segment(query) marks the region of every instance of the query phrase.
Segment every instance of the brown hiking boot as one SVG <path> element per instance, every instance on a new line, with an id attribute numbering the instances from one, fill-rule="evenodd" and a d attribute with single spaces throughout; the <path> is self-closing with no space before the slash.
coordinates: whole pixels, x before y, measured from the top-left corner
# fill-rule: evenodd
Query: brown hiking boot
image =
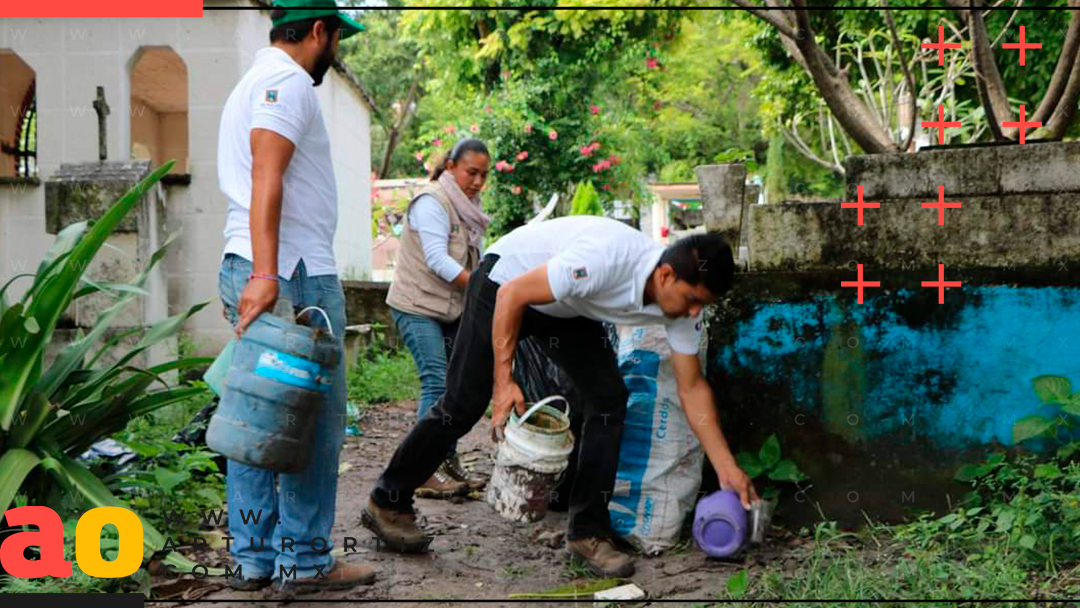
<path id="1" fill-rule="evenodd" d="M 446 460 L 444 464 L 446 471 L 453 480 L 464 483 L 469 491 L 475 491 L 483 489 L 486 483 L 482 478 L 471 477 L 469 473 L 461 463 L 456 453 L 454 456 Z"/>
<path id="2" fill-rule="evenodd" d="M 311 593 L 325 590 L 346 589 L 359 585 L 369 585 L 375 582 L 376 574 L 374 570 L 366 565 L 358 563 L 347 563 L 338 559 L 330 570 L 314 577 L 302 578 L 284 578 L 278 581 L 277 590 L 298 594 Z"/>
<path id="3" fill-rule="evenodd" d="M 567 541 L 566 547 L 571 556 L 581 559 L 595 575 L 607 578 L 624 578 L 633 575 L 635 571 L 634 565 L 630 556 L 618 550 L 610 539 L 603 537 L 588 537 Z"/>
<path id="4" fill-rule="evenodd" d="M 415 490 L 415 495 L 424 498 L 429 498 L 444 499 L 467 493 L 470 490 L 466 483 L 455 479 L 448 470 L 447 463 L 443 462 L 431 477 L 421 486 Z"/>
<path id="5" fill-rule="evenodd" d="M 380 546 L 385 545 L 388 549 L 402 553 L 417 553 L 425 551 L 433 537 L 426 535 L 422 529 L 417 526 L 415 512 L 401 512 L 380 508 L 369 498 L 368 503 L 363 510 L 361 520 L 362 524 L 376 535 Z"/>

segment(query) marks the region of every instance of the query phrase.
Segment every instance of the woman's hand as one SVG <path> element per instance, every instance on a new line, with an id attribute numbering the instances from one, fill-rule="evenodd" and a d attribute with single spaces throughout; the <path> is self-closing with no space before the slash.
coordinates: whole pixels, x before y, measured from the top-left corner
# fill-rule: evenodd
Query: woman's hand
<path id="1" fill-rule="evenodd" d="M 720 483 L 721 489 L 729 489 L 738 493 L 742 504 L 744 508 L 749 510 L 752 502 L 758 500 L 757 494 L 750 478 L 736 463 L 731 463 L 715 469 Z"/>
<path id="2" fill-rule="evenodd" d="M 493 411 L 492 420 L 492 440 L 498 442 L 504 438 L 504 429 L 512 408 L 521 416 L 525 411 L 525 398 L 520 388 L 516 382 L 511 380 L 495 384 L 493 390 L 492 407 Z"/>

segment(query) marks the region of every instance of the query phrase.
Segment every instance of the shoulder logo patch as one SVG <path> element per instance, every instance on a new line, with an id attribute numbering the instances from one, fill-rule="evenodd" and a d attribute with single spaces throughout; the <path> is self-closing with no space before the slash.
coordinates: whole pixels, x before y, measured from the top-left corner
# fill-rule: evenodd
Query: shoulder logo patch
<path id="1" fill-rule="evenodd" d="M 278 89 L 268 89 L 265 93 L 265 101 L 268 103 L 276 103 L 278 100 Z"/>
<path id="2" fill-rule="evenodd" d="M 588 274 L 586 267 L 581 267 L 573 270 L 573 278 L 577 280 L 588 279 Z"/>

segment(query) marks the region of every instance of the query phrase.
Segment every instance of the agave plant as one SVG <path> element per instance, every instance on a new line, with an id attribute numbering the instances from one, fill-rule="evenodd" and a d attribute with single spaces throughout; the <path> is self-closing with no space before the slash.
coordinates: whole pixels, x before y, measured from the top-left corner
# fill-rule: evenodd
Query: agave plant
<path id="1" fill-rule="evenodd" d="M 181 359 L 146 369 L 134 368 L 129 362 L 149 348 L 178 332 L 185 320 L 208 304 L 204 302 L 146 328 L 123 332 L 103 341 L 116 316 L 140 294 L 151 269 L 160 261 L 170 240 L 152 255 L 146 268 L 129 284 L 100 284 L 82 276 L 87 266 L 123 218 L 174 163 L 168 161 L 121 197 L 100 220 L 75 224 L 61 230 L 34 275 L 17 275 L 0 288 L 0 514 L 7 510 L 18 493 L 26 494 L 32 504 L 44 502 L 49 485 L 43 476 L 56 478 L 69 495 L 80 497 L 90 506 L 127 506 L 75 458 L 98 440 L 122 429 L 133 418 L 189 398 L 204 389 L 184 386 L 169 386 L 161 377 L 168 372 L 206 363 L 206 359 Z M 63 348 L 46 369 L 45 352 L 60 318 L 74 300 L 103 290 L 116 295 L 117 301 L 98 315 L 91 330 Z M 17 303 L 7 306 L 6 290 L 16 279 L 33 276 L 33 283 Z M 166 539 L 143 519 L 144 547 L 152 553 L 162 548 Z M 117 348 L 122 340 L 139 336 L 137 343 L 112 364 L 103 364 L 102 355 Z M 165 560 L 181 567 L 192 565 L 176 553 Z"/>

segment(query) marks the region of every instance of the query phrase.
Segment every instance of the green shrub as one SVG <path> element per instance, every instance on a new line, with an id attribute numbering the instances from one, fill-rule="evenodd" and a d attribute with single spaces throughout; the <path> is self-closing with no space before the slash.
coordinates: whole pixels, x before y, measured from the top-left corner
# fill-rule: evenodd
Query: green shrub
<path id="1" fill-rule="evenodd" d="M 181 358 L 144 370 L 130 365 L 132 360 L 156 344 L 176 334 L 187 319 L 208 303 L 197 304 L 144 330 L 123 332 L 109 339 L 103 339 L 118 314 L 139 295 L 152 267 L 164 257 L 166 244 L 152 255 L 147 267 L 130 285 L 103 285 L 83 278 L 83 273 L 111 233 L 143 196 L 173 165 L 169 161 L 126 193 L 95 223 L 81 222 L 61 230 L 34 275 L 17 275 L 0 288 L 0 513 L 6 510 L 18 494 L 25 496 L 29 504 L 44 504 L 55 499 L 56 482 L 71 496 L 77 496 L 81 507 L 113 506 L 127 508 L 77 457 L 98 440 L 120 431 L 130 420 L 203 392 L 202 387 L 170 386 L 162 379 L 166 373 L 206 364 L 208 359 Z M 45 366 L 45 352 L 61 316 L 77 298 L 104 291 L 116 296 L 116 303 L 100 313 L 88 333 L 62 349 L 50 366 Z M 16 279 L 33 278 L 33 283 L 19 301 L 9 306 L 4 293 Z M 144 519 L 144 548 L 148 554 L 163 547 L 165 538 Z M 103 363 L 101 356 L 135 334 L 140 339 L 113 364 Z M 187 570 L 192 565 L 174 553 L 166 560 Z"/>

